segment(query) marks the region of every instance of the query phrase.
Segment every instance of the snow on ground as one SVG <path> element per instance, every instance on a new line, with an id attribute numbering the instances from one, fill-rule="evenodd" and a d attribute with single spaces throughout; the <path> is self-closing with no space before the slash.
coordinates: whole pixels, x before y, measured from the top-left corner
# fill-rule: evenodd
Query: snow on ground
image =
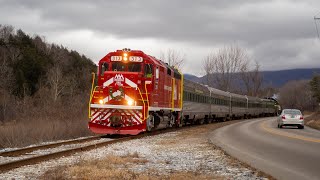
<path id="1" fill-rule="evenodd" d="M 264 179 L 261 177 L 257 177 L 256 173 L 244 167 L 230 165 L 230 160 L 222 151 L 215 148 L 209 144 L 206 139 L 192 138 L 184 138 L 179 130 L 179 132 L 173 132 L 129 141 L 115 144 L 106 147 L 100 148 L 66 157 L 48 161 L 34 165 L 25 166 L 2 174 L 0 174 L 0 179 L 35 179 L 37 178 L 47 171 L 58 166 L 69 165 L 85 160 L 100 159 L 104 158 L 108 155 L 121 156 L 137 153 L 139 157 L 147 160 L 146 164 L 136 164 L 130 167 L 132 171 L 138 172 L 142 172 L 155 169 L 159 172 L 166 174 L 170 174 L 170 172 L 181 171 L 198 172 L 202 174 L 224 176 L 228 179 Z"/>

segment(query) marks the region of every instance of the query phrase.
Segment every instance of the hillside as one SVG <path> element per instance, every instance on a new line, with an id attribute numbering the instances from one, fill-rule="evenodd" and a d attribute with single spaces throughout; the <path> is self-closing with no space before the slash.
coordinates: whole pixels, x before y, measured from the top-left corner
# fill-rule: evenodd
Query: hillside
<path id="1" fill-rule="evenodd" d="M 320 68 L 312 68 L 308 69 L 292 69 L 288 70 L 270 71 L 263 71 L 261 72 L 263 77 L 263 86 L 280 87 L 282 86 L 289 81 L 296 80 L 301 80 L 305 79 L 307 80 L 312 78 L 313 74 L 318 73 L 320 73 Z M 196 82 L 200 82 L 201 83 L 206 82 L 206 76 L 200 77 L 188 74 L 183 75 L 185 78 Z M 233 75 L 238 77 L 238 74 Z"/>
<path id="2" fill-rule="evenodd" d="M 262 72 L 264 79 L 264 84 L 270 85 L 274 87 L 280 87 L 289 81 L 296 80 L 310 80 L 315 73 L 320 73 L 320 68 L 312 68 L 310 69 L 293 69 L 289 70 L 271 71 L 264 71 Z"/>
<path id="3" fill-rule="evenodd" d="M 0 25 L 0 147 L 6 147 L 21 146 L 39 142 L 83 136 L 89 134 L 87 127 L 88 101 L 91 87 L 91 72 L 96 71 L 96 65 L 88 58 L 73 50 L 69 50 L 61 45 L 52 44 L 45 42 L 41 36 L 35 35 L 32 37 L 28 35 L 21 30 L 15 30 L 10 26 L 4 26 Z"/>

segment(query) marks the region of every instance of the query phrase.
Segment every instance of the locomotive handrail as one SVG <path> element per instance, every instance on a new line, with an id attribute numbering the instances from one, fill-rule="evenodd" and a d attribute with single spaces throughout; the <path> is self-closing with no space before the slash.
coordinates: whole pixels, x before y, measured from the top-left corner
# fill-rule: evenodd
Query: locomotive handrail
<path id="1" fill-rule="evenodd" d="M 142 95 L 141 91 L 139 87 L 137 87 L 138 90 L 142 100 L 143 106 L 144 107 L 145 107 L 145 104 L 144 99 Z M 144 115 L 145 113 L 145 109 L 143 108 L 143 110 L 142 108 Z M 141 120 L 143 121 L 147 118 L 143 119 Z M 147 115 L 143 116 L 146 117 L 146 116 Z M 146 93 L 146 95 L 147 95 L 147 94 Z"/>
<path id="2" fill-rule="evenodd" d="M 179 73 L 181 74 L 181 85 L 180 89 L 181 93 L 180 91 L 181 96 L 180 94 L 181 97 L 180 98 L 180 107 L 182 111 L 183 105 L 183 96 L 184 94 L 183 89 L 184 77 L 183 73 Z"/>
<path id="3" fill-rule="evenodd" d="M 172 107 L 172 111 L 174 111 L 174 99 L 175 85 L 175 80 L 176 79 L 172 78 L 172 93 L 171 97 L 172 99 L 172 103 L 171 101 L 172 105 L 171 104 Z"/>
<path id="4" fill-rule="evenodd" d="M 149 101 L 147 88 L 147 84 L 145 82 L 145 88 L 146 96 L 148 108 L 149 111 Z"/>
<path id="5" fill-rule="evenodd" d="M 95 90 L 97 86 L 94 87 L 95 75 L 94 71 L 93 73 L 92 71 L 92 85 L 91 90 L 89 103 L 88 110 L 88 116 L 90 120 L 91 116 L 91 106 L 90 108 L 91 104 L 93 93 Z"/>

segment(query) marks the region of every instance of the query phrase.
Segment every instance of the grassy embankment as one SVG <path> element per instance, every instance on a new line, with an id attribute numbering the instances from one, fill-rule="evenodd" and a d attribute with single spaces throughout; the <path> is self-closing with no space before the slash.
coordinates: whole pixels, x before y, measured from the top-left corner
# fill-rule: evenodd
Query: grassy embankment
<path id="1" fill-rule="evenodd" d="M 305 118 L 305 125 L 306 125 L 312 128 L 320 130 L 320 111 L 318 111 L 314 113 L 309 116 L 310 117 Z"/>

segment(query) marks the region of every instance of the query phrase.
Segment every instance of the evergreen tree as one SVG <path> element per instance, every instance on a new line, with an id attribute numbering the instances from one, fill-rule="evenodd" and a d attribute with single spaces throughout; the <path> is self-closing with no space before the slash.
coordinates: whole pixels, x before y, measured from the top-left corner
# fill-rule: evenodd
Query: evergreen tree
<path id="1" fill-rule="evenodd" d="M 314 75 L 310 82 L 311 89 L 313 94 L 313 98 L 314 96 L 319 104 L 320 102 L 320 75 Z"/>

